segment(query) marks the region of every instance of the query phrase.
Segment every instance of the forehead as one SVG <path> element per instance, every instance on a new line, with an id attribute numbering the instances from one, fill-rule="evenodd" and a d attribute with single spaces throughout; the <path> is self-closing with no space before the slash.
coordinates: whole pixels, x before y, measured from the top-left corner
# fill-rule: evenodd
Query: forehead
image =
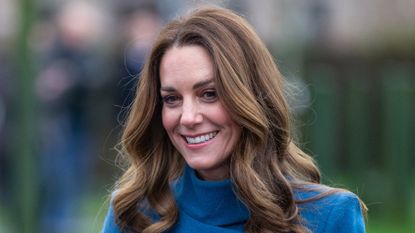
<path id="1" fill-rule="evenodd" d="M 213 78 L 213 70 L 212 61 L 206 49 L 200 46 L 194 45 L 188 46 L 182 46 L 178 47 L 176 46 L 166 51 L 164 55 L 161 60 L 160 69 L 160 79 L 161 83 L 170 81 L 182 81 L 188 79 Z"/>

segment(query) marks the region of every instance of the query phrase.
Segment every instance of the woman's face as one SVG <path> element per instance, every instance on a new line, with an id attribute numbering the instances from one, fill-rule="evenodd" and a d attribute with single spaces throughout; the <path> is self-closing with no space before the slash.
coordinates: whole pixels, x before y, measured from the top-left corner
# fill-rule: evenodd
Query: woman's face
<path id="1" fill-rule="evenodd" d="M 211 58 L 205 49 L 199 46 L 185 46 L 183 47 L 173 47 L 166 52 L 161 61 L 160 70 L 161 94 L 163 102 L 162 115 L 162 123 L 173 144 L 183 157 L 189 166 L 198 171 L 199 176 L 207 180 L 220 180 L 229 177 L 229 157 L 240 137 L 241 131 L 240 127 L 233 121 L 221 102 L 217 95 Z"/>

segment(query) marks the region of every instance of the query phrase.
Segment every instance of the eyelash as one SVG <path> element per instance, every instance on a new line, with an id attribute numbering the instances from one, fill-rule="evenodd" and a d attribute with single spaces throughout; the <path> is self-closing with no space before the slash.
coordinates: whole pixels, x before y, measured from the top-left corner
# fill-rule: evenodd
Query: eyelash
<path id="1" fill-rule="evenodd" d="M 208 103 L 212 103 L 216 101 L 218 97 L 217 98 L 217 93 L 215 89 L 208 89 L 203 91 L 202 92 L 200 96 L 200 97 L 203 101 Z M 175 106 L 181 98 L 180 96 L 172 94 L 164 96 L 162 96 L 162 103 L 171 106 Z"/>
<path id="2" fill-rule="evenodd" d="M 201 97 L 202 95 L 202 99 L 203 97 L 205 101 L 209 102 L 213 102 L 217 100 L 217 94 L 215 89 L 210 89 L 203 91 Z M 209 95 L 213 94 L 215 96 L 206 96 L 206 94 L 211 94 Z"/>
<path id="3" fill-rule="evenodd" d="M 169 105 L 174 105 L 173 101 L 175 101 L 179 100 L 179 97 L 175 95 L 169 95 L 162 97 L 162 102 Z"/>

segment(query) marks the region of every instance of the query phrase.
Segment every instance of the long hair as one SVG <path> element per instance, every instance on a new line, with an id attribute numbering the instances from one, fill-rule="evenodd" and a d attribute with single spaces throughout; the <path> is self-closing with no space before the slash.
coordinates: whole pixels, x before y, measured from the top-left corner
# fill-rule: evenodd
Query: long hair
<path id="1" fill-rule="evenodd" d="M 161 118 L 162 101 L 159 93 L 160 85 L 159 67 L 162 58 L 166 51 L 175 46 L 198 45 L 207 50 L 213 62 L 214 78 L 219 98 L 233 119 L 242 129 L 241 137 L 231 155 L 230 164 L 230 178 L 234 185 L 235 192 L 251 213 L 245 225 L 245 232 L 307 232 L 306 226 L 302 225 L 293 191 L 303 183 L 320 183 L 320 174 L 312 158 L 298 148 L 293 142 L 291 132 L 289 110 L 283 94 L 283 79 L 271 55 L 264 44 L 245 20 L 229 10 L 218 8 L 200 8 L 183 17 L 171 22 L 160 32 L 141 74 L 138 89 L 124 131 L 121 142 L 123 153 L 129 158 L 129 167 L 118 181 L 113 199 L 113 205 L 117 223 L 124 229 L 130 229 L 139 232 L 162 232 L 172 227 L 178 217 L 178 210 L 170 186 L 170 182 L 180 177 L 185 162 L 170 141 L 162 125 Z M 156 212 L 160 219 L 152 223 L 146 213 L 149 209 Z"/>

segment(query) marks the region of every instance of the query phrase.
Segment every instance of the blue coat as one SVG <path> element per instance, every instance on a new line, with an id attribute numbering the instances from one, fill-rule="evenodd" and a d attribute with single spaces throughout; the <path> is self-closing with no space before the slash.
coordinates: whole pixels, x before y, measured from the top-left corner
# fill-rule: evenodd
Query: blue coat
<path id="1" fill-rule="evenodd" d="M 249 217 L 249 212 L 243 203 L 237 198 L 232 189 L 232 185 L 229 180 L 212 182 L 200 180 L 195 174 L 194 170 L 187 167 L 182 178 L 177 181 L 173 186 L 179 210 L 179 219 L 173 227 L 167 233 L 231 233 L 244 232 L 244 224 Z M 306 225 L 313 233 L 358 233 L 365 232 L 365 227 L 361 209 L 358 198 L 353 193 L 344 191 L 332 194 L 317 200 L 303 204 L 299 204 L 300 214 Z M 104 233 L 121 233 L 115 222 L 112 206 L 110 206 L 102 231 Z M 319 191 L 295 191 L 296 199 L 302 200 L 319 194 Z M 321 189 L 327 189 L 323 185 Z"/>

